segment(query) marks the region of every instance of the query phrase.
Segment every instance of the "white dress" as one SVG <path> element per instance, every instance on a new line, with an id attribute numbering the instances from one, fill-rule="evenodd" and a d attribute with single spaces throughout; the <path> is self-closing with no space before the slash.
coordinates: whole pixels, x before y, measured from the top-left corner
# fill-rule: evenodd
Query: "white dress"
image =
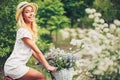
<path id="1" fill-rule="evenodd" d="M 5 75 L 10 77 L 14 79 L 17 79 L 21 77 L 27 73 L 29 69 L 30 68 L 26 66 L 26 64 L 31 56 L 32 54 L 32 49 L 22 41 L 23 36 L 24 37 L 28 37 L 26 38 L 32 39 L 32 36 L 30 32 L 25 28 L 19 28 L 17 32 L 16 40 L 12 54 L 11 54 L 5 63 L 4 67 L 4 71 Z"/>

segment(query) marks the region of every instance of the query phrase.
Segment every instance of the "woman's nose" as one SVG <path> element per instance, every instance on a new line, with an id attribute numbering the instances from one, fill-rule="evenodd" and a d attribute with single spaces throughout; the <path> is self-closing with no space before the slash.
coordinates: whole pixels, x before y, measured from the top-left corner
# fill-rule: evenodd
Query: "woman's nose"
<path id="1" fill-rule="evenodd" d="M 35 15 L 34 12 L 31 12 L 30 15 L 33 16 Z"/>

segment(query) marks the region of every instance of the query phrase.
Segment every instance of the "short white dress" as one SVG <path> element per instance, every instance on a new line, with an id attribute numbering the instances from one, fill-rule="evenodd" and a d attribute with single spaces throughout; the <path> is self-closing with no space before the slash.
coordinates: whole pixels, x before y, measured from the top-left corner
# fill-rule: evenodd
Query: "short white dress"
<path id="1" fill-rule="evenodd" d="M 31 56 L 32 54 L 32 50 L 29 46 L 24 43 L 22 39 L 24 37 L 28 37 L 26 38 L 32 39 L 32 35 L 31 34 L 28 30 L 29 29 L 23 28 L 19 28 L 17 32 L 16 40 L 13 51 L 12 53 L 6 61 L 4 66 L 4 70 L 5 76 L 8 76 L 14 79 L 17 79 L 21 77 L 27 73 L 29 69 L 28 65 L 27 67 L 26 64 Z"/>

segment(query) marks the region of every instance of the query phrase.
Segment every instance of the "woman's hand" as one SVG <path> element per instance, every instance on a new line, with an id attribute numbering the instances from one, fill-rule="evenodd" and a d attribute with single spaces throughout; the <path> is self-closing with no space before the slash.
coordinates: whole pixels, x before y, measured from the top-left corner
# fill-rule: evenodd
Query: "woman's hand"
<path id="1" fill-rule="evenodd" d="M 51 66 L 49 65 L 47 68 L 48 71 L 56 72 L 57 71 L 57 67 Z"/>

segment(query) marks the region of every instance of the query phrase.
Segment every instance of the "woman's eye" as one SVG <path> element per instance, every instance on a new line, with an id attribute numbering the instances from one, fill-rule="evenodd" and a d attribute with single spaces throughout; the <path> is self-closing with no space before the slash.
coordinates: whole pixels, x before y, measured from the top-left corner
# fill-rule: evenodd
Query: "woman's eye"
<path id="1" fill-rule="evenodd" d="M 28 11 L 24 13 L 30 13 Z"/>
<path id="2" fill-rule="evenodd" d="M 25 11 L 25 13 L 29 13 L 31 11 Z"/>
<path id="3" fill-rule="evenodd" d="M 30 10 L 32 11 L 26 11 L 25 13 L 35 12 L 33 11 L 35 10 Z"/>

